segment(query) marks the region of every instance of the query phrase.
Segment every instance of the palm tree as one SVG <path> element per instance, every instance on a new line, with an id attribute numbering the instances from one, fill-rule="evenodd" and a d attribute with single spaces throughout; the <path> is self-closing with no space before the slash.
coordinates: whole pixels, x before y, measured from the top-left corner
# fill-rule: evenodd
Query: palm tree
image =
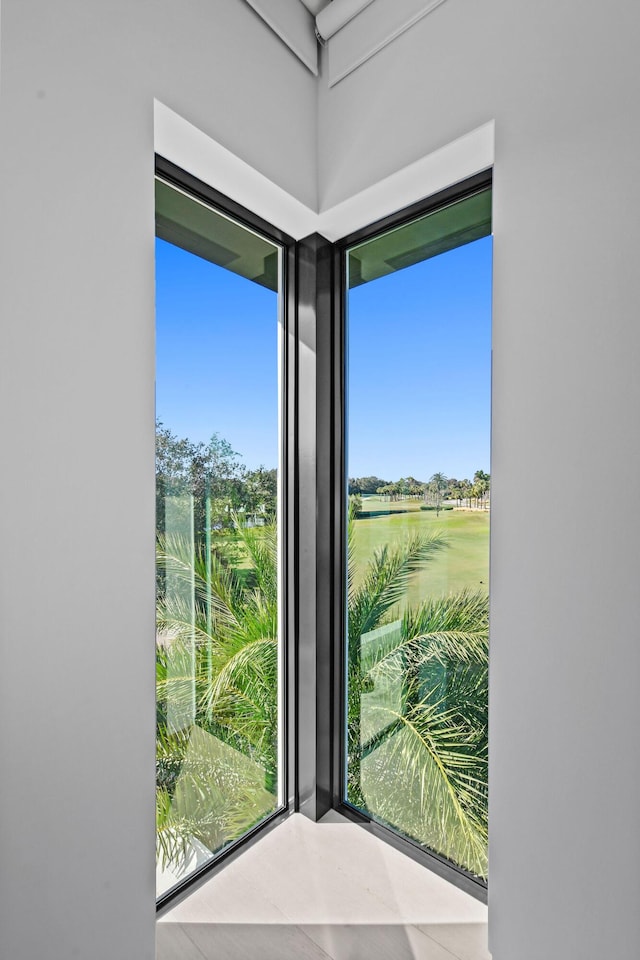
<path id="1" fill-rule="evenodd" d="M 432 497 L 436 510 L 438 516 L 439 514 L 443 498 L 448 486 L 448 479 L 443 473 L 438 472 L 433 474 L 428 483 L 427 488 Z"/>
<path id="2" fill-rule="evenodd" d="M 351 515 L 348 533 L 348 723 L 347 801 L 482 877 L 487 874 L 487 812 L 488 596 L 465 593 L 424 601 L 417 610 L 397 611 L 411 576 L 447 545 L 441 534 L 412 538 L 402 545 L 375 551 L 357 585 L 355 581 L 354 519 Z"/>
<path id="3" fill-rule="evenodd" d="M 477 492 L 478 501 L 484 503 L 486 496 L 490 488 L 490 475 L 481 470 L 477 470 L 474 475 L 474 486 Z"/>
<path id="4" fill-rule="evenodd" d="M 161 863 L 183 864 L 194 839 L 213 851 L 241 834 L 275 808 L 277 791 L 277 574 L 275 529 L 266 527 L 248 530 L 236 523 L 236 532 L 250 569 L 235 569 L 220 552 L 194 548 L 189 539 L 176 534 L 158 538 L 157 560 L 170 587 L 157 597 L 157 833 Z"/>
<path id="5" fill-rule="evenodd" d="M 479 876 L 487 876 L 487 698 L 488 660 L 487 597 L 482 594 L 464 594 L 425 601 L 416 611 L 406 611 L 396 629 L 391 629 L 374 644 L 363 643 L 350 623 L 350 647 L 360 648 L 359 663 L 351 676 L 349 705 L 349 752 L 347 800 Z"/>
<path id="6" fill-rule="evenodd" d="M 480 876 L 486 876 L 487 650 L 487 598 L 467 594 L 426 601 L 415 611 L 397 612 L 410 577 L 447 545 L 441 534 L 413 538 L 401 545 L 376 551 L 356 584 L 354 580 L 353 516 L 349 522 L 348 607 L 348 753 L 347 800 Z M 275 809 L 277 768 L 277 579 L 275 530 L 268 527 L 250 530 L 235 526 L 247 562 L 236 568 L 214 549 L 208 557 L 177 536 L 159 539 L 158 561 L 167 572 L 167 583 L 179 585 L 158 597 L 158 844 L 163 863 L 184 860 L 194 838 L 214 851 Z"/>

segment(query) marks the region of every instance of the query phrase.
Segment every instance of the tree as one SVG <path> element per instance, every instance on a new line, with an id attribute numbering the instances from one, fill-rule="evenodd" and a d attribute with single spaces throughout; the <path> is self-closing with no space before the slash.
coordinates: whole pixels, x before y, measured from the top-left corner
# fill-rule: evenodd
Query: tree
<path id="1" fill-rule="evenodd" d="M 476 497 L 479 503 L 485 503 L 486 497 L 489 491 L 490 485 L 490 475 L 481 470 L 477 470 L 474 475 L 474 486 L 476 493 Z"/>
<path id="2" fill-rule="evenodd" d="M 464 594 L 426 601 L 415 611 L 405 612 L 398 630 L 391 633 L 389 642 L 366 648 L 351 682 L 348 800 L 481 877 L 487 874 L 487 795 L 488 599 L 480 594 Z M 364 714 L 377 732 L 366 741 L 359 737 L 359 718 Z M 361 778 L 361 768 L 366 760 L 373 764 L 373 774 Z M 402 687 L 402 698 L 399 703 L 384 692 Z M 362 782 L 376 805 L 374 810 L 362 795 Z M 363 710 L 362 700 L 370 696 L 372 703 Z M 409 806 L 402 795 L 412 795 L 415 801 Z"/>
<path id="3" fill-rule="evenodd" d="M 460 490 L 463 501 L 466 500 L 469 508 L 471 507 L 471 503 L 472 491 L 473 488 L 471 482 L 467 479 L 462 480 L 464 481 L 460 481 Z"/>
<path id="4" fill-rule="evenodd" d="M 349 494 L 372 495 L 376 493 L 379 487 L 383 486 L 389 482 L 383 479 L 373 476 L 361 478 L 350 478 L 348 482 Z"/>
<path id="5" fill-rule="evenodd" d="M 416 498 L 424 496 L 425 488 L 425 484 L 424 484 L 412 477 L 407 478 L 408 491 L 409 495 Z"/>
<path id="6" fill-rule="evenodd" d="M 158 420 L 156 426 L 156 524 L 159 532 L 166 531 L 168 500 L 172 514 L 172 521 L 183 530 L 188 526 L 192 529 L 196 543 L 203 544 L 210 529 L 233 529 L 231 514 L 242 506 L 244 470 L 240 457 L 227 442 L 214 432 L 207 444 L 178 438 Z"/>
<path id="7" fill-rule="evenodd" d="M 236 532 L 244 550 L 248 576 L 230 564 L 225 554 L 214 547 L 208 556 L 201 546 L 194 553 L 190 540 L 178 534 L 162 535 L 158 538 L 158 565 L 164 569 L 171 587 L 158 596 L 156 661 L 157 665 L 157 831 L 158 853 L 163 865 L 184 863 L 195 840 L 213 852 L 239 835 L 273 809 L 277 801 L 277 601 L 278 594 L 276 528 L 249 529 L 236 522 Z"/>
<path id="8" fill-rule="evenodd" d="M 256 469 L 245 474 L 243 483 L 242 500 L 243 507 L 246 513 L 256 519 L 260 517 L 264 522 L 271 523 L 275 521 L 277 506 L 277 468 L 267 470 L 263 465 Z"/>
<path id="9" fill-rule="evenodd" d="M 372 764 L 377 785 L 369 786 L 377 798 L 376 815 L 478 875 L 487 876 L 487 742 L 488 666 L 488 599 L 486 595 L 465 593 L 425 601 L 417 610 L 406 610 L 397 629 L 391 629 L 374 645 L 362 640 L 378 627 L 398 623 L 393 609 L 405 591 L 410 576 L 447 546 L 442 534 L 413 539 L 398 547 L 378 549 L 369 562 L 358 587 L 350 576 L 348 592 L 348 746 L 347 799 L 365 811 L 369 806 L 362 792 L 362 763 Z M 365 710 L 375 718 L 375 735 L 362 737 L 363 699 L 370 694 L 373 702 Z M 409 816 L 400 794 L 410 790 L 417 799 Z M 401 705 L 383 694 L 400 686 L 404 689 Z M 351 517 L 349 541 L 353 553 L 353 521 Z M 404 791 L 396 788 L 400 776 Z"/>
<path id="10" fill-rule="evenodd" d="M 427 488 L 433 503 L 435 505 L 437 516 L 439 514 L 444 496 L 448 486 L 448 481 L 446 477 L 443 473 L 439 472 L 433 474 L 428 483 Z"/>
<path id="11" fill-rule="evenodd" d="M 462 504 L 463 494 L 463 483 L 455 478 L 449 478 L 448 483 L 448 495 L 456 501 L 459 507 Z"/>

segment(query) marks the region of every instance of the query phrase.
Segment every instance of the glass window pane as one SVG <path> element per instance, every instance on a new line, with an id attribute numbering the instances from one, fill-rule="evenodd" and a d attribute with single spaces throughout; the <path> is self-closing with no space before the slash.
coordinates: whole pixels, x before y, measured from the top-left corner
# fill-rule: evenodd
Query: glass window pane
<path id="1" fill-rule="evenodd" d="M 490 463 L 491 272 L 491 191 L 486 189 L 351 248 L 347 253 L 347 337 L 348 343 L 347 438 L 349 533 L 348 566 L 347 759 L 345 800 L 371 817 L 483 879 L 487 874 L 487 719 Z"/>
<path id="2" fill-rule="evenodd" d="M 279 610 L 280 356 L 281 247 L 161 180 L 156 183 L 156 447 L 157 621 L 156 644 L 157 696 L 157 895 L 163 895 L 282 805 L 280 710 L 281 647 Z"/>

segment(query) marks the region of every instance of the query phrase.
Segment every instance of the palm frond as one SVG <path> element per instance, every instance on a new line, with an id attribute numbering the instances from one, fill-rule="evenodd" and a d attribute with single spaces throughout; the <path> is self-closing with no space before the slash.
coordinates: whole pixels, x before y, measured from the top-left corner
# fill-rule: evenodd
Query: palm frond
<path id="1" fill-rule="evenodd" d="M 412 574 L 423 567 L 436 553 L 448 544 L 445 538 L 440 532 L 427 536 L 415 536 L 402 545 L 392 548 L 385 546 L 375 552 L 369 563 L 363 579 L 359 586 L 353 589 L 349 602 L 348 622 L 350 638 L 358 638 L 378 626 L 384 616 L 402 597 Z"/>
<path id="2" fill-rule="evenodd" d="M 251 562 L 255 579 L 260 592 L 267 601 L 274 604 L 277 602 L 278 589 L 277 562 L 277 528 L 273 525 L 251 528 L 241 525 L 234 516 L 236 533 Z"/>
<path id="3" fill-rule="evenodd" d="M 213 551 L 207 559 L 202 548 L 195 548 L 189 538 L 176 533 L 158 537 L 156 553 L 157 565 L 173 588 L 164 590 L 158 597 L 159 616 L 163 615 L 163 608 L 178 602 L 179 598 L 186 598 L 200 617 L 223 627 L 237 625 L 243 598 L 243 590 L 237 574 Z"/>
<path id="4" fill-rule="evenodd" d="M 415 662 L 465 663 L 488 664 L 488 597 L 483 594 L 462 593 L 426 600 L 416 611 L 408 609 L 395 629 L 379 630 L 374 642 L 362 643 L 360 653 L 360 671 L 365 675 L 385 661 L 409 657 Z"/>
<path id="5" fill-rule="evenodd" d="M 356 586 L 354 578 L 354 517 L 349 518 L 348 613 L 349 635 L 348 692 L 348 797 L 359 806 L 477 874 L 486 875 L 486 807 L 488 616 L 486 595 L 468 593 L 428 600 L 389 623 L 394 608 L 403 598 L 410 578 L 448 544 L 440 532 L 376 551 Z M 214 851 L 273 809 L 277 766 L 278 608 L 277 543 L 275 527 L 245 528 L 235 519 L 235 536 L 242 559 L 242 569 L 235 569 L 223 550 L 196 548 L 188 538 L 174 533 L 158 539 L 158 568 L 165 573 L 158 594 L 158 854 L 173 866 L 192 856 L 195 841 Z M 370 739 L 363 745 L 361 731 L 366 728 Z"/>
<path id="6" fill-rule="evenodd" d="M 180 758 L 179 772 L 172 788 L 163 787 L 157 788 L 157 842 L 158 858 L 163 867 L 169 865 L 174 872 L 183 870 L 196 852 L 206 855 L 215 852 L 261 819 L 274 808 L 276 800 L 273 793 L 265 789 L 265 771 L 260 765 L 197 726 L 174 737 Z M 162 749 L 171 752 L 171 737 L 164 737 Z"/>
<path id="7" fill-rule="evenodd" d="M 278 659 L 277 640 L 271 637 L 254 640 L 238 650 L 220 670 L 207 691 L 205 706 L 221 725 L 229 725 L 253 744 L 262 748 L 273 742 L 277 708 L 277 677 Z"/>
<path id="8" fill-rule="evenodd" d="M 376 816 L 385 820 L 478 875 L 486 876 L 486 752 L 476 731 L 469 725 L 460 724 L 457 710 L 441 711 L 441 705 L 425 699 L 406 712 L 384 708 L 385 720 L 394 731 L 393 735 L 363 762 L 361 769 L 362 790 Z M 403 782 L 402 799 L 398 804 L 397 782 Z"/>

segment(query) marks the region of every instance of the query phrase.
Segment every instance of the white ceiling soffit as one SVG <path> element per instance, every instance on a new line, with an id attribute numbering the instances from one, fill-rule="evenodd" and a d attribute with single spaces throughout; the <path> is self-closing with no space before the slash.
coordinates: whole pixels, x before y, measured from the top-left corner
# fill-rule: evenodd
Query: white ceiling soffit
<path id="1" fill-rule="evenodd" d="M 332 1 L 330 0 L 300 0 L 303 4 L 309 11 L 314 17 L 325 7 Z"/>
<path id="2" fill-rule="evenodd" d="M 333 0 L 316 15 L 316 24 L 317 32 L 322 39 L 326 41 L 342 28 L 374 0 Z"/>
<path id="3" fill-rule="evenodd" d="M 318 46 L 315 34 L 315 18 L 308 8 L 311 2 L 300 2 L 300 0 L 245 0 L 315 76 L 318 74 Z"/>
<path id="4" fill-rule="evenodd" d="M 342 5 L 359 3 L 361 7 L 343 27 L 338 29 L 328 42 L 329 76 L 329 86 L 333 86 L 388 44 L 441 4 L 445 0 L 395 0 L 391 3 L 387 0 L 334 0 L 318 17 L 318 22 L 331 13 L 335 16 Z"/>

